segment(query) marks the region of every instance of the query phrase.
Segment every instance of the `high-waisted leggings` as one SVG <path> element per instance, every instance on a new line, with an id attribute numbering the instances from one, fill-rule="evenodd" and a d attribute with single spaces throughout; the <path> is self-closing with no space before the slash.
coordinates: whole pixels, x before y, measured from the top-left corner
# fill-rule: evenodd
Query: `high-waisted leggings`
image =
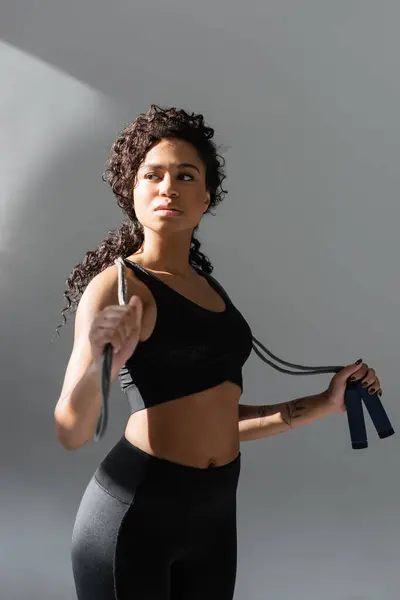
<path id="1" fill-rule="evenodd" d="M 89 482 L 80 504 L 73 529 L 71 554 L 73 573 L 78 600 L 233 600 L 237 562 L 236 501 L 241 455 L 226 465 L 205 469 L 183 465 L 150 455 L 133 445 L 123 436 L 107 455 Z"/>

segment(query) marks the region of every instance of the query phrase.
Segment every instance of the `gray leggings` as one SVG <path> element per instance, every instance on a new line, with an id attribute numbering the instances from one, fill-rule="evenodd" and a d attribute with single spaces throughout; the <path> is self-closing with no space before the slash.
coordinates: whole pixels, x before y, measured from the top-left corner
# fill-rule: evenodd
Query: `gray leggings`
<path id="1" fill-rule="evenodd" d="M 232 600 L 234 595 L 237 559 L 236 498 L 241 455 L 227 465 L 206 469 L 185 466 L 147 454 L 122 437 L 105 458 L 91 479 L 82 498 L 75 521 L 72 538 L 72 566 L 78 600 Z"/>

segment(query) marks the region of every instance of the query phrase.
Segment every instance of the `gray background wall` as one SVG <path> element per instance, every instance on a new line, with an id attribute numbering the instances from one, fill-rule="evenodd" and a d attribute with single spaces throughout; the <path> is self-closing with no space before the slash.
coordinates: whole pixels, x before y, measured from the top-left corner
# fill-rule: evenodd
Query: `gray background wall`
<path id="1" fill-rule="evenodd" d="M 21 0 L 1 6 L 0 269 L 2 418 L 0 424 L 1 497 L 0 574 L 2 599 L 64 600 L 75 597 L 68 553 L 72 526 L 82 493 L 98 463 L 122 434 L 129 408 L 117 385 L 112 391 L 110 427 L 104 440 L 73 453 L 65 452 L 54 437 L 53 414 L 72 344 L 73 319 L 53 346 L 48 343 L 62 317 L 64 281 L 73 266 L 123 218 L 101 177 L 108 150 L 118 130 L 153 103 L 178 106 L 204 114 L 217 131 L 217 142 L 225 147 L 229 194 L 214 217 L 205 217 L 199 236 L 215 267 L 214 273 L 249 320 L 255 335 L 283 359 L 304 364 L 347 364 L 363 357 L 381 376 L 386 408 L 396 428 L 400 415 L 398 401 L 399 317 L 399 113 L 400 95 L 398 26 L 400 7 L 395 1 L 250 0 L 243 6 L 225 1 L 161 2 Z M 399 436 L 380 442 L 369 422 L 370 448 L 356 453 L 350 449 L 346 416 L 339 415 L 275 438 L 242 444 L 243 467 L 239 493 L 239 565 L 236 597 L 254 600 L 391 600 L 398 597 L 400 535 L 398 465 Z M 254 353 L 245 368 L 244 404 L 274 403 L 324 390 L 330 376 L 295 378 L 270 370 Z"/>

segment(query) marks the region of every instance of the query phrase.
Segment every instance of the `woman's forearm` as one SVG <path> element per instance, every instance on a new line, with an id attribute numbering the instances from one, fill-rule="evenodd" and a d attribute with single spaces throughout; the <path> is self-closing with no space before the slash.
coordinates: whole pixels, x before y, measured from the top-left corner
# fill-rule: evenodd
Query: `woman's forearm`
<path id="1" fill-rule="evenodd" d="M 85 373 L 68 397 L 60 400 L 57 405 L 55 412 L 55 420 L 57 436 L 62 445 L 69 450 L 76 450 L 93 438 L 96 428 L 102 405 L 102 397 L 100 385 L 100 377 L 97 369 L 92 363 L 87 369 Z"/>
<path id="2" fill-rule="evenodd" d="M 252 406 L 239 404 L 239 431 L 240 441 L 249 441 L 279 434 L 289 430 L 312 422 L 332 414 L 333 410 L 328 401 L 326 395 L 323 393 L 293 400 L 288 402 L 271 405 Z"/>

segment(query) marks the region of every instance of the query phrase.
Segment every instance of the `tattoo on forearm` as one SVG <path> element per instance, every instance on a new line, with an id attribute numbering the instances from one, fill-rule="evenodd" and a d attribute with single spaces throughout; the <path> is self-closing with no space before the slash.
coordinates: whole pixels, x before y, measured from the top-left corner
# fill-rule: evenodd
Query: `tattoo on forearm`
<path id="1" fill-rule="evenodd" d="M 270 405 L 251 406 L 241 405 L 241 413 L 240 420 L 243 421 L 256 418 L 261 429 L 265 424 L 264 419 L 271 416 L 279 413 L 282 420 L 288 427 L 292 428 L 292 423 L 294 419 L 298 419 L 307 409 L 303 402 L 300 400 L 295 400 L 285 403 L 270 406 Z"/>
<path id="2" fill-rule="evenodd" d="M 302 404 L 300 400 L 295 400 L 285 404 L 287 411 L 287 418 L 286 420 L 284 414 L 281 415 L 283 421 L 291 428 L 293 420 L 299 418 L 306 409 Z"/>
<path id="3" fill-rule="evenodd" d="M 274 413 L 270 406 L 266 405 L 262 405 L 262 406 L 257 407 L 257 415 L 259 418 L 263 418 Z"/>

